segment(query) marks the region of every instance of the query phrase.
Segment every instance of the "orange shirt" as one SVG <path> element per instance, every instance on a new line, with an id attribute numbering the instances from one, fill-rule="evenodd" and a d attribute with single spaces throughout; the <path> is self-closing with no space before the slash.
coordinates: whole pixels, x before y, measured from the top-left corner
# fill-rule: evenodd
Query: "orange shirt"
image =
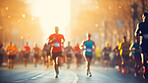
<path id="1" fill-rule="evenodd" d="M 80 47 L 78 46 L 76 46 L 73 48 L 75 55 L 80 55 L 81 51 Z"/>
<path id="2" fill-rule="evenodd" d="M 62 52 L 62 50 L 61 43 L 63 38 L 64 40 L 64 36 L 61 34 L 56 35 L 58 34 L 52 34 L 49 36 L 49 40 L 51 40 L 55 39 L 51 44 L 51 52 L 54 53 L 58 52 Z"/>
<path id="3" fill-rule="evenodd" d="M 14 47 L 14 54 L 15 56 L 18 52 L 18 49 L 15 45 Z"/>
<path id="4" fill-rule="evenodd" d="M 8 46 L 6 47 L 7 51 L 7 55 L 9 56 L 10 55 L 14 55 L 14 50 L 15 52 L 14 46 Z"/>

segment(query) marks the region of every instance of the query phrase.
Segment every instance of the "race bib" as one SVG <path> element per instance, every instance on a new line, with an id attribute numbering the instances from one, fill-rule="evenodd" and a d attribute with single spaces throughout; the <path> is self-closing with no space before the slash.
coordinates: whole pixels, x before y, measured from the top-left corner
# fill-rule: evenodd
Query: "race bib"
<path id="1" fill-rule="evenodd" d="M 37 50 L 36 52 L 35 50 L 35 54 L 38 54 Z"/>
<path id="2" fill-rule="evenodd" d="M 92 49 L 86 49 L 87 52 L 92 52 Z"/>
<path id="3" fill-rule="evenodd" d="M 8 51 L 11 53 L 14 51 L 10 50 Z"/>
<path id="4" fill-rule="evenodd" d="M 110 51 L 106 51 L 106 54 L 110 54 Z"/>
<path id="5" fill-rule="evenodd" d="M 79 51 L 75 51 L 76 54 L 80 52 Z"/>
<path id="6" fill-rule="evenodd" d="M 68 50 L 68 54 L 71 54 L 70 50 L 69 52 Z"/>
<path id="7" fill-rule="evenodd" d="M 54 42 L 54 47 L 60 47 L 60 43 L 58 42 Z"/>
<path id="8" fill-rule="evenodd" d="M 145 34 L 142 36 L 146 39 L 148 39 L 148 34 Z"/>
<path id="9" fill-rule="evenodd" d="M 128 51 L 128 49 L 127 48 L 123 48 L 123 51 Z"/>
<path id="10" fill-rule="evenodd" d="M 30 52 L 26 51 L 25 51 L 26 54 Z"/>

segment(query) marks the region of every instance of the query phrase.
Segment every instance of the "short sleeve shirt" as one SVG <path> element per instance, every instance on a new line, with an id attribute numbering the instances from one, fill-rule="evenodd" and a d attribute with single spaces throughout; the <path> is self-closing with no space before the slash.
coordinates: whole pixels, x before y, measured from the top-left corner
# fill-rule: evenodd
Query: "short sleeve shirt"
<path id="1" fill-rule="evenodd" d="M 61 34 L 52 34 L 49 36 L 49 40 L 51 40 L 55 39 L 51 44 L 51 52 L 53 53 L 62 52 L 62 50 L 61 43 L 63 38 L 64 40 L 64 36 Z"/>

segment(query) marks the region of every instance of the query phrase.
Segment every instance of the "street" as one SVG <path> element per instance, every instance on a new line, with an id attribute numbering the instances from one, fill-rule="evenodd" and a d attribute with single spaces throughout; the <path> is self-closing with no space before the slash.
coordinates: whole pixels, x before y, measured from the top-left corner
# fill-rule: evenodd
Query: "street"
<path id="1" fill-rule="evenodd" d="M 0 68 L 0 83 L 147 83 L 148 80 L 144 79 L 143 79 L 140 77 L 135 77 L 131 74 L 121 74 L 121 72 L 117 72 L 117 70 L 113 68 L 108 68 L 108 70 L 106 70 L 102 67 L 98 66 L 91 66 L 91 71 L 93 76 L 91 77 L 87 77 L 85 71 L 84 72 L 85 68 L 83 65 L 79 68 L 77 70 L 73 64 L 70 69 L 67 69 L 65 63 L 64 66 L 60 68 L 60 73 L 59 78 L 55 79 L 54 76 L 54 72 L 52 66 L 47 69 L 46 67 L 40 65 L 36 68 L 31 64 L 26 68 L 22 65 L 17 65 L 13 68 L 15 69 L 9 69 L 6 67 L 4 67 Z"/>

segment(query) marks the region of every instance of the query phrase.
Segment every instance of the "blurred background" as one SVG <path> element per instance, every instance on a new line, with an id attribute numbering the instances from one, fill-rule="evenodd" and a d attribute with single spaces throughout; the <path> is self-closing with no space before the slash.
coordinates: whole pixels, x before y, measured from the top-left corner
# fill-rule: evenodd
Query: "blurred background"
<path id="1" fill-rule="evenodd" d="M 133 41 L 133 33 L 136 27 L 136 24 L 140 21 L 142 21 L 141 16 L 144 11 L 148 11 L 148 0 L 0 0 L 0 41 L 1 41 L 6 45 L 11 41 L 15 43 L 18 47 L 18 48 L 22 48 L 24 46 L 25 42 L 29 42 L 29 43 L 31 47 L 36 43 L 41 47 L 45 43 L 47 39 L 50 34 L 54 33 L 54 26 L 59 26 L 60 30 L 60 33 L 64 34 L 66 41 L 73 41 L 70 43 L 75 44 L 75 42 L 80 42 L 85 39 L 85 33 L 90 32 L 97 45 L 101 50 L 104 46 L 105 41 L 109 41 L 113 48 L 116 44 L 116 43 L 121 41 L 122 37 L 122 35 L 126 35 L 129 41 Z"/>

